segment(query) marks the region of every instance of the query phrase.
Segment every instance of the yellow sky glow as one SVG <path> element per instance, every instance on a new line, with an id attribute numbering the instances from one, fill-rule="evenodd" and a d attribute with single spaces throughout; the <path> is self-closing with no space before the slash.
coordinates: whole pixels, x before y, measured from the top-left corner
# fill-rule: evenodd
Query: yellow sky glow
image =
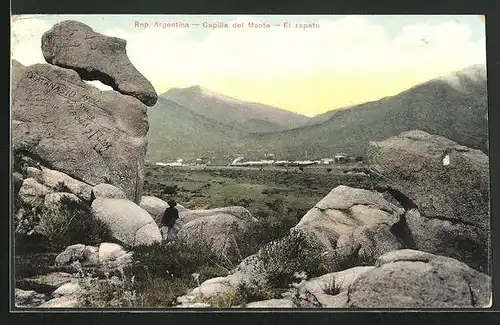
<path id="1" fill-rule="evenodd" d="M 159 94 L 169 89 L 199 85 L 221 94 L 248 101 L 258 102 L 311 116 L 334 109 L 375 100 L 401 92 L 415 85 L 464 68 L 473 64 L 486 64 L 485 38 L 472 38 L 472 28 L 453 19 L 448 19 L 436 25 L 425 21 L 404 25 L 395 35 L 389 33 L 384 27 L 361 16 L 347 16 L 335 21 L 319 21 L 321 27 L 313 31 L 275 29 L 267 30 L 212 30 L 202 39 L 192 39 L 186 30 L 168 30 L 148 29 L 133 31 L 113 27 L 96 31 L 106 35 L 124 38 L 127 42 L 127 54 L 133 64 L 153 85 Z M 13 58 L 26 65 L 44 62 L 40 47 L 40 37 L 53 26 L 36 16 L 29 19 L 19 19 L 13 24 L 12 49 Z"/>

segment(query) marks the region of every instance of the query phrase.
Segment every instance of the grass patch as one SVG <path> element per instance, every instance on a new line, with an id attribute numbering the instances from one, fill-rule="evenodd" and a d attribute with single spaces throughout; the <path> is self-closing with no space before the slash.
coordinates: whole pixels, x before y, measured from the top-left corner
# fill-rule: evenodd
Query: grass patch
<path id="1" fill-rule="evenodd" d="M 165 307 L 171 307 L 177 304 L 176 298 L 185 294 L 196 285 L 193 280 L 186 277 L 182 278 L 154 278 L 139 284 L 137 288 L 137 303 L 136 307 L 158 308 Z"/>

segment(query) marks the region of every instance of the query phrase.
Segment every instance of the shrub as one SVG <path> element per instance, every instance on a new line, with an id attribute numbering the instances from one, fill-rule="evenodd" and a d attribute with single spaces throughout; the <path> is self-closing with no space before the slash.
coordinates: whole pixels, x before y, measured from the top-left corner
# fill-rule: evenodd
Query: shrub
<path id="1" fill-rule="evenodd" d="M 136 303 L 137 303 L 136 307 L 146 307 L 150 308 L 169 307 L 173 306 L 177 304 L 177 297 L 184 295 L 192 288 L 195 286 L 192 279 L 187 277 L 179 278 L 170 278 L 153 278 L 143 282 L 138 283 L 136 291 L 136 297 L 137 295 Z"/>
<path id="2" fill-rule="evenodd" d="M 163 189 L 161 193 L 165 195 L 176 195 L 178 191 L 178 186 L 176 185 L 169 185 L 164 188 Z"/>
<path id="3" fill-rule="evenodd" d="M 243 305 L 246 301 L 237 288 L 236 288 L 229 291 L 213 296 L 206 298 L 200 298 L 201 302 L 208 303 L 211 307 L 218 308 L 226 308 Z"/>
<path id="4" fill-rule="evenodd" d="M 335 278 L 333 275 L 328 283 L 327 283 L 325 287 L 322 287 L 323 292 L 329 295 L 336 295 L 340 293 L 341 289 L 341 284 L 337 283 Z"/>
<path id="5" fill-rule="evenodd" d="M 199 247 L 188 246 L 183 240 L 177 240 L 165 243 L 158 243 L 148 246 L 139 246 L 134 248 L 134 263 L 128 271 L 135 275 L 138 281 L 141 281 L 153 278 L 163 278 L 167 276 L 171 276 L 175 278 L 180 278 L 185 275 L 195 273 L 202 269 L 207 271 L 206 276 L 216 273 L 215 268 L 222 269 L 219 259 L 215 256 L 208 245 L 199 245 Z"/>
<path id="6" fill-rule="evenodd" d="M 28 236 L 21 234 L 16 237 L 16 253 L 31 251 L 30 244 L 36 244 L 38 251 L 59 251 L 70 245 L 77 243 L 88 245 L 97 245 L 104 241 L 113 242 L 114 240 L 108 227 L 101 221 L 93 217 L 88 206 L 84 203 L 80 201 L 74 201 L 67 197 L 61 197 L 60 208 L 47 207 L 41 204 L 27 211 L 25 218 L 31 220 L 32 224 L 38 225 L 41 234 Z"/>
<path id="7" fill-rule="evenodd" d="M 212 278 L 226 276 L 228 275 L 229 271 L 228 269 L 220 265 L 215 266 L 209 265 L 202 265 L 202 266 L 198 268 L 197 272 L 199 275 L 199 279 L 200 283 Z"/>
<path id="8" fill-rule="evenodd" d="M 259 248 L 266 244 L 279 239 L 288 235 L 290 228 L 294 227 L 299 221 L 302 216 L 307 212 L 307 209 L 297 209 L 285 208 L 282 199 L 277 199 L 273 201 L 265 204 L 272 210 L 268 213 L 260 211 L 255 215 L 259 221 L 259 222 L 243 235 L 242 243 L 240 249 L 244 258 L 257 252 Z"/>
<path id="9" fill-rule="evenodd" d="M 300 231 L 291 231 L 289 235 L 266 245 L 259 252 L 265 268 L 264 273 L 267 281 L 272 287 L 281 288 L 288 288 L 289 285 L 295 281 L 295 273 L 305 271 L 309 277 L 314 277 L 327 273 L 329 269 L 323 258 L 323 247 L 319 244 Z"/>
<path id="10" fill-rule="evenodd" d="M 95 278 L 91 276 L 87 276 L 80 281 L 80 285 L 83 290 L 83 294 L 79 297 L 80 305 L 83 307 L 100 308 L 110 308 L 133 307 L 137 305 L 137 297 L 135 289 L 136 285 L 134 277 L 127 277 L 123 272 L 120 278 L 115 276 L 111 278 L 101 279 Z"/>
<path id="11" fill-rule="evenodd" d="M 272 287 L 267 284 L 261 284 L 254 280 L 249 283 L 244 282 L 239 284 L 237 288 L 239 294 L 246 303 L 265 300 L 281 298 L 280 291 Z"/>
<path id="12" fill-rule="evenodd" d="M 64 181 L 59 181 L 55 188 L 54 188 L 56 192 L 72 193 L 72 192 L 69 188 L 65 183 Z"/>

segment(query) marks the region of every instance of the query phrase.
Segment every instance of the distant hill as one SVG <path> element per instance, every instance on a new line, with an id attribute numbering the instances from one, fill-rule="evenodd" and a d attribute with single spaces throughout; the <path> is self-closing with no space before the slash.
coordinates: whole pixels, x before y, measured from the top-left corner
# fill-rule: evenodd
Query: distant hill
<path id="1" fill-rule="evenodd" d="M 476 65 L 415 86 L 397 95 L 339 110 L 330 111 L 322 116 L 328 118 L 323 122 L 286 131 L 255 135 L 247 139 L 248 146 L 268 151 L 278 152 L 285 157 L 303 157 L 306 150 L 309 156 L 330 156 L 339 151 L 360 155 L 364 153 L 367 142 L 373 140 L 381 140 L 408 130 L 417 129 L 444 136 L 464 145 L 486 151 L 487 131 L 487 101 L 486 70 L 484 65 Z"/>
<path id="2" fill-rule="evenodd" d="M 160 96 L 187 108 L 198 114 L 218 121 L 225 124 L 230 124 L 246 132 L 268 132 L 285 130 L 305 125 L 309 118 L 306 116 L 271 106 L 253 102 L 247 102 L 213 92 L 205 88 L 198 86 L 194 86 L 186 88 L 173 88 Z"/>
<path id="3" fill-rule="evenodd" d="M 316 118 L 317 124 L 302 126 L 293 129 L 267 132 L 279 123 L 285 123 L 284 116 L 296 116 L 270 109 L 270 115 L 279 116 L 272 121 L 264 119 L 262 113 L 257 114 L 265 105 L 248 103 L 222 96 L 195 95 L 203 91 L 198 88 L 173 91 L 169 96 L 160 96 L 157 104 L 148 110 L 150 124 L 148 161 L 164 161 L 182 157 L 186 159 L 205 156 L 218 157 L 220 163 L 229 163 L 237 155 L 242 154 L 251 159 L 261 157 L 266 153 L 274 153 L 278 159 L 295 159 L 310 158 L 330 157 L 339 151 L 355 155 L 362 155 L 369 140 L 381 140 L 408 130 L 417 129 L 444 136 L 466 146 L 486 151 L 487 135 L 487 106 L 486 71 L 484 66 L 477 65 L 415 86 L 397 95 L 343 109 L 332 110 Z M 299 115 L 295 123 L 308 119 Z M 177 97 L 177 103 L 165 97 Z M 189 107 L 183 105 L 178 102 L 186 102 Z M 172 96 L 176 92 L 184 95 Z"/>
<path id="4" fill-rule="evenodd" d="M 195 158 L 216 156 L 220 156 L 227 146 L 233 146 L 242 135 L 242 131 L 231 126 L 203 116 L 196 113 L 172 101 L 165 99 L 160 96 L 155 106 L 148 109 L 148 115 L 150 127 L 148 134 L 148 147 L 147 160 L 155 162 L 165 162 L 179 157 L 188 158 Z"/>

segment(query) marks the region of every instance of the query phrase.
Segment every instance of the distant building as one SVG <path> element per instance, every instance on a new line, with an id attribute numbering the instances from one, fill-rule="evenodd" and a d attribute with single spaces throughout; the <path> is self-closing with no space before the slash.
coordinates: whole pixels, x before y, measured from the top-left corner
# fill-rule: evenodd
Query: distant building
<path id="1" fill-rule="evenodd" d="M 322 159 L 321 160 L 321 164 L 322 164 L 326 165 L 331 164 L 335 162 L 335 159 L 329 158 L 324 158 Z"/>
<path id="2" fill-rule="evenodd" d="M 349 156 L 347 154 L 343 153 L 339 153 L 334 156 L 334 161 L 337 163 L 344 163 L 348 161 L 349 160 Z"/>

